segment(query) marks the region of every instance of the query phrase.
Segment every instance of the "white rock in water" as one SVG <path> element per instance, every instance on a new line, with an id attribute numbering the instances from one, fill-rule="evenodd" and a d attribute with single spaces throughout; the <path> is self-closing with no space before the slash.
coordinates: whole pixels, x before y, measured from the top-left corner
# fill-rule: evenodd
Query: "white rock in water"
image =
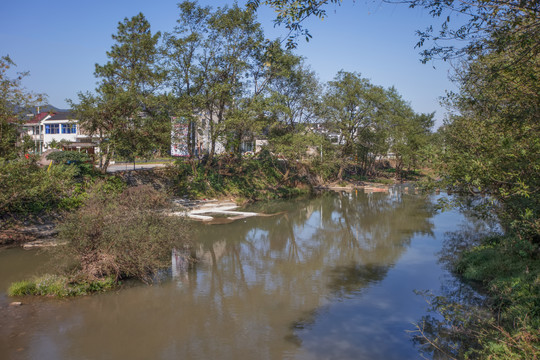
<path id="1" fill-rule="evenodd" d="M 12 302 L 11 301 L 10 306 L 21 306 L 22 304 L 22 302 Z"/>

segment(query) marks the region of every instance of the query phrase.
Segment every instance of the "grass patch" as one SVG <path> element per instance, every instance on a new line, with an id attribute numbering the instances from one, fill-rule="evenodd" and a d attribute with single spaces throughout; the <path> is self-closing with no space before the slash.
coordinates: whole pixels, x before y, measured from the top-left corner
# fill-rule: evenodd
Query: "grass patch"
<path id="1" fill-rule="evenodd" d="M 93 293 L 107 291 L 115 288 L 119 285 L 112 276 L 107 277 L 90 281 L 88 280 L 74 280 L 67 276 L 46 274 L 32 279 L 13 283 L 8 290 L 8 296 L 25 296 L 29 295 L 40 296 L 48 296 L 61 298 L 68 297 L 86 295 Z"/>
<path id="2" fill-rule="evenodd" d="M 540 262 L 538 248 L 532 243 L 515 235 L 493 235 L 478 239 L 474 239 L 474 234 L 468 234 L 463 237 L 459 236 L 455 238 L 456 244 L 446 250 L 456 252 L 458 256 L 447 256 L 448 263 L 461 278 L 465 282 L 483 290 L 483 297 L 477 298 L 465 284 L 447 287 L 444 295 L 436 296 L 429 293 L 423 293 L 429 305 L 429 312 L 436 312 L 439 316 L 425 315 L 416 325 L 417 329 L 414 333 L 413 341 L 420 346 L 422 352 L 432 353 L 433 358 L 478 359 L 540 359 Z M 467 241 L 472 241 L 469 248 L 464 247 Z"/>

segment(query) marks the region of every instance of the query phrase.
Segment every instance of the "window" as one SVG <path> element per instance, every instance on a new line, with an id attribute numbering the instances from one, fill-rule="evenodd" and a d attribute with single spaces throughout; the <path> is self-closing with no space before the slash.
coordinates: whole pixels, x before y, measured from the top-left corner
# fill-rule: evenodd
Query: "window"
<path id="1" fill-rule="evenodd" d="M 48 134 L 59 134 L 60 132 L 59 130 L 60 124 L 46 124 L 45 127 L 45 133 Z"/>
<path id="2" fill-rule="evenodd" d="M 62 134 L 76 134 L 76 124 L 62 124 Z"/>

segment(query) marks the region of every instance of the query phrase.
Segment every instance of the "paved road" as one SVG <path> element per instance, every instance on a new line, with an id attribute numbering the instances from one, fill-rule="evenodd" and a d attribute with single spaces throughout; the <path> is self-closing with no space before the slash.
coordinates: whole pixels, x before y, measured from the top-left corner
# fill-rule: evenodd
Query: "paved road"
<path id="1" fill-rule="evenodd" d="M 107 171 L 109 173 L 113 173 L 119 171 L 126 171 L 135 170 L 146 169 L 150 169 L 158 167 L 164 167 L 168 165 L 168 163 L 155 163 L 143 164 L 145 163 L 135 165 L 135 169 L 133 163 L 117 163 L 108 166 Z"/>

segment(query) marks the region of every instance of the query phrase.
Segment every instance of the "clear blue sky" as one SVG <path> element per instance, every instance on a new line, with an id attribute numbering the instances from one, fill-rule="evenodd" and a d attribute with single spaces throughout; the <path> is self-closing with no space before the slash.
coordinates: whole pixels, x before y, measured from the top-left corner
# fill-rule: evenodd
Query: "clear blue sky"
<path id="1" fill-rule="evenodd" d="M 26 88 L 35 92 L 47 93 L 50 104 L 62 108 L 68 107 L 66 99 L 75 99 L 78 91 L 94 90 L 96 81 L 93 75 L 95 63 L 103 64 L 107 61 L 106 54 L 113 42 L 111 36 L 116 30 L 119 21 L 142 12 L 151 23 L 153 31 L 171 32 L 177 19 L 177 0 L 112 0 L 108 1 L 96 0 L 85 2 L 61 0 L 40 1 L 36 0 L 6 0 L 2 7 L 3 16 L 0 25 L 0 55 L 8 54 L 17 65 L 19 71 L 30 70 L 30 76 L 23 82 Z M 415 30 L 422 29 L 435 22 L 425 10 L 408 8 L 404 5 L 391 5 L 378 2 L 366 2 L 345 0 L 343 6 L 329 6 L 328 17 L 322 21 L 314 18 L 305 23 L 314 38 L 308 43 L 300 39 L 296 53 L 305 57 L 307 62 L 319 75 L 321 82 L 331 80 L 340 69 L 359 72 L 373 83 L 387 87 L 394 86 L 412 106 L 416 112 L 436 112 L 437 125 L 441 124 L 445 110 L 439 106 L 439 97 L 444 95 L 446 90 L 456 89 L 448 79 L 449 64 L 441 62 L 423 65 L 419 60 L 419 50 L 413 48 L 417 40 Z M 273 11 L 263 7 L 258 14 L 259 20 L 263 25 L 269 38 L 286 35 L 286 29 L 272 27 Z M 216 7 L 234 2 L 221 0 L 212 1 L 206 0 L 199 3 Z"/>

